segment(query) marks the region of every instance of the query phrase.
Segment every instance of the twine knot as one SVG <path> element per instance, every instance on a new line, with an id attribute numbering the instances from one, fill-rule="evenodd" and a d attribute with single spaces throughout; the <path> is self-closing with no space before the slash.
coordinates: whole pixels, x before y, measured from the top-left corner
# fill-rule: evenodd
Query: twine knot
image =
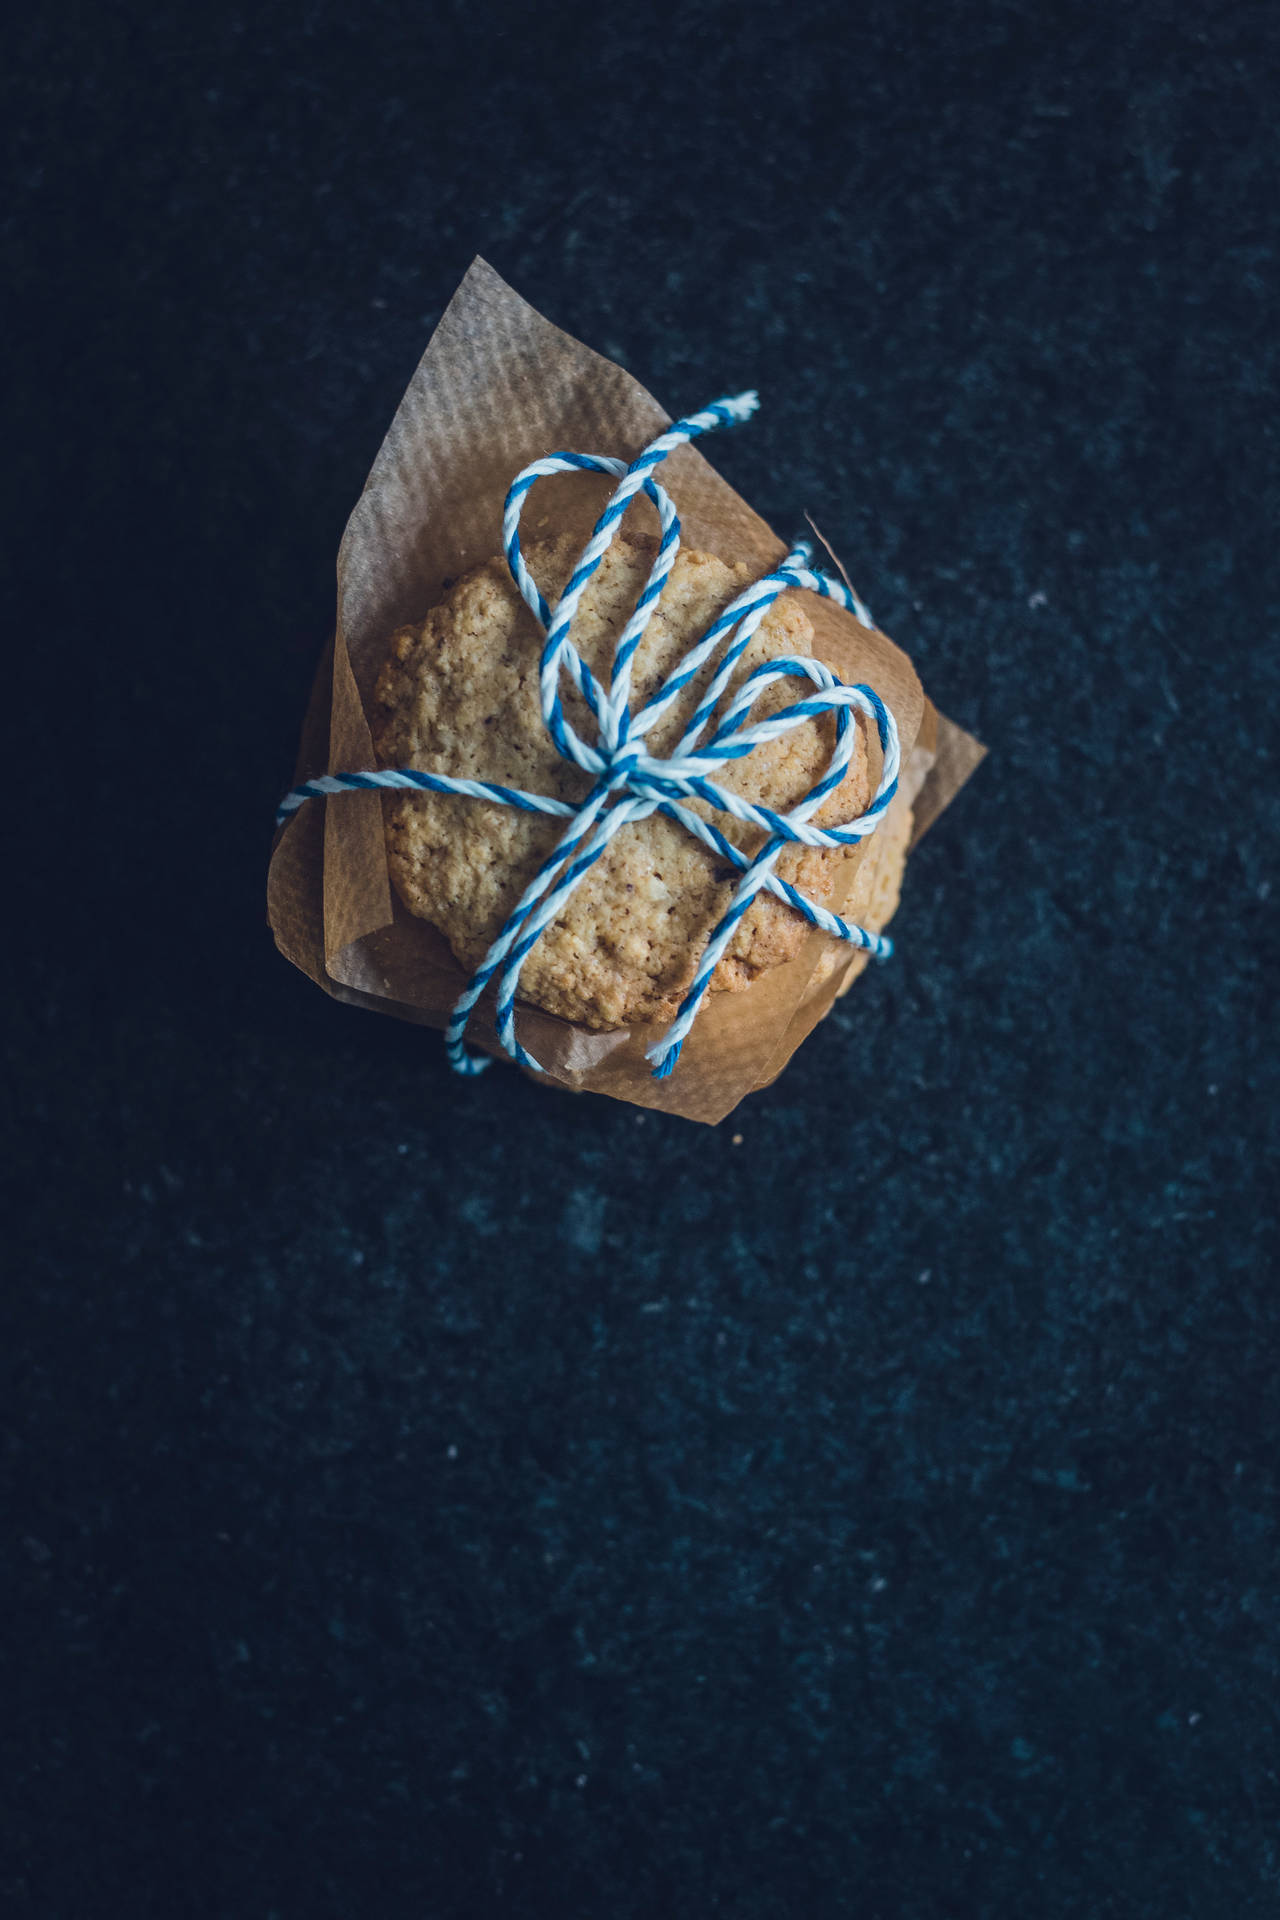
<path id="1" fill-rule="evenodd" d="M 772 659 L 750 673 L 716 717 L 735 667 L 772 603 L 789 588 L 811 591 L 836 601 L 869 628 L 872 616 L 848 585 L 811 566 L 810 544 L 798 541 L 779 566 L 739 594 L 674 667 L 638 712 L 630 704 L 633 660 L 680 548 L 680 522 L 670 497 L 652 474 L 673 450 L 708 431 L 746 419 L 759 404 L 753 392 L 721 400 L 673 425 L 629 464 L 609 457 L 560 452 L 525 466 L 508 490 L 503 519 L 504 550 L 514 583 L 545 634 L 538 675 L 542 719 L 559 754 L 591 776 L 591 790 L 578 806 L 499 785 L 403 768 L 321 776 L 286 794 L 276 817 L 282 822 L 310 797 L 366 788 L 406 788 L 454 794 L 568 819 L 560 838 L 523 893 L 452 1010 L 445 1038 L 451 1064 L 462 1073 L 477 1073 L 491 1062 L 467 1049 L 464 1033 L 479 998 L 497 977 L 496 1030 L 505 1053 L 523 1066 L 542 1071 L 515 1034 L 515 1003 L 523 961 L 617 833 L 657 812 L 677 821 L 740 876 L 729 905 L 712 933 L 673 1023 L 647 1053 L 657 1079 L 670 1074 L 736 928 L 760 892 L 771 892 L 825 932 L 881 959 L 893 950 L 888 939 L 843 921 L 776 875 L 776 862 L 787 843 L 829 848 L 852 845 L 875 830 L 897 790 L 899 743 L 894 719 L 872 688 L 845 684 L 822 662 L 806 655 Z M 580 469 L 615 475 L 617 484 L 553 610 L 523 560 L 518 527 L 528 493 L 541 477 Z M 571 637 L 580 601 L 630 506 L 642 492 L 657 510 L 662 536 L 644 588 L 616 644 L 606 685 L 585 664 Z M 714 777 L 728 763 L 826 712 L 835 716 L 835 740 L 827 769 L 795 806 L 780 814 L 720 785 Z M 881 778 L 866 811 L 841 827 L 819 828 L 811 818 L 844 778 L 856 747 L 856 716 L 860 711 L 875 725 L 882 752 Z M 647 737 L 701 670 L 718 653 L 718 662 L 677 744 L 661 757 L 648 752 Z M 693 799 L 765 832 L 764 844 L 750 857 L 687 803 Z M 801 698 L 763 719 L 751 716 L 764 690 L 788 678 L 809 683 Z M 565 715 L 559 687 L 566 673 L 595 721 L 593 740 L 582 738 Z"/>

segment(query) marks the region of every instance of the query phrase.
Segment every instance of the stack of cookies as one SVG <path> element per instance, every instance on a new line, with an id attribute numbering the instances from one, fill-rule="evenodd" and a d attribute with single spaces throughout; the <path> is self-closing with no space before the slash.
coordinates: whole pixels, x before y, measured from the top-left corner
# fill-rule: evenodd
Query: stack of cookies
<path id="1" fill-rule="evenodd" d="M 499 783 L 580 805 L 590 791 L 591 777 L 559 754 L 542 720 L 537 687 L 542 633 L 518 592 L 503 557 L 468 571 L 423 619 L 396 631 L 377 682 L 372 723 L 379 764 Z M 596 1032 L 671 1021 L 734 891 L 735 870 L 678 824 L 656 813 L 619 831 L 528 955 L 520 979 L 520 1000 Z M 388 867 L 398 895 L 410 913 L 438 929 L 468 974 L 479 964 L 563 830 L 564 820 L 448 795 L 398 792 L 383 796 Z M 912 822 L 907 781 L 871 840 L 856 848 L 786 847 L 777 873 L 820 904 L 831 905 L 851 859 L 860 862 L 853 887 L 839 908 L 844 917 L 879 933 L 896 908 Z M 631 705 L 636 712 L 755 574 L 707 553 L 682 547 L 634 661 Z M 719 783 L 779 813 L 794 807 L 821 777 L 831 758 L 835 722 L 828 713 L 725 765 Z M 646 583 L 656 547 L 643 537 L 623 535 L 607 551 L 573 619 L 574 644 L 597 678 L 606 683 L 616 642 Z M 711 992 L 736 993 L 796 955 L 812 928 L 796 910 L 762 893 L 747 911 L 713 977 Z M 724 701 L 754 669 L 779 656 L 813 655 L 814 634 L 802 593 L 786 593 L 772 605 L 738 663 Z M 865 721 L 858 719 L 858 745 L 845 777 L 814 817 L 819 826 L 843 825 L 865 811 L 873 790 Z M 553 606 L 579 556 L 580 541 L 566 536 L 529 544 L 525 560 Z M 717 664 L 713 658 L 654 729 L 648 744 L 659 757 L 678 741 Z M 762 843 L 763 831 L 717 813 L 714 824 L 749 855 Z M 819 978 L 843 966 L 852 982 L 859 956 L 831 937 L 818 968 Z M 753 720 L 795 701 L 794 685 L 768 688 L 753 710 Z M 565 695 L 567 716 L 580 733 L 594 738 L 594 724 L 579 694 Z"/>

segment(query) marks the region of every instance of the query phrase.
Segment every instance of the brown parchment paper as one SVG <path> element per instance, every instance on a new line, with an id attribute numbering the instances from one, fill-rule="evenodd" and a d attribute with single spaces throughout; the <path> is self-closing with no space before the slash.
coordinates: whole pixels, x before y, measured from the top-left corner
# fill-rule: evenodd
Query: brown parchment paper
<path id="1" fill-rule="evenodd" d="M 367 708 L 393 629 L 426 613 L 454 577 L 501 550 L 501 507 L 512 477 L 531 460 L 564 448 L 633 458 L 671 419 L 631 375 L 548 323 L 478 258 L 448 306 L 400 405 L 346 529 L 339 553 L 337 627 L 313 687 L 295 778 L 375 765 Z M 466 977 L 440 933 L 405 911 L 388 878 L 380 795 L 368 791 L 308 802 L 283 830 L 273 851 L 268 880 L 268 919 L 281 952 L 335 998 L 441 1029 Z M 796 956 L 740 992 L 708 996 L 672 1077 L 655 1082 L 643 1053 L 659 1031 L 651 1025 L 598 1034 L 526 1006 L 518 1011 L 518 1035 L 555 1083 L 714 1123 L 777 1074 L 866 957 L 856 954 L 815 985 L 815 969 L 828 939 L 815 931 Z M 915 839 L 950 802 L 985 752 L 977 742 L 935 712 L 904 652 L 830 603 L 805 596 L 817 654 L 844 679 L 873 684 L 898 721 L 907 791 L 915 793 Z M 786 546 L 695 449 L 687 446 L 664 462 L 663 482 L 680 512 L 686 544 L 767 571 Z M 526 537 L 554 529 L 587 537 L 613 482 L 585 474 L 553 478 L 535 491 L 526 514 Z M 482 1002 L 468 1032 L 475 1045 L 499 1051 Z M 854 883 L 862 847 L 846 860 L 832 905 L 839 912 Z"/>

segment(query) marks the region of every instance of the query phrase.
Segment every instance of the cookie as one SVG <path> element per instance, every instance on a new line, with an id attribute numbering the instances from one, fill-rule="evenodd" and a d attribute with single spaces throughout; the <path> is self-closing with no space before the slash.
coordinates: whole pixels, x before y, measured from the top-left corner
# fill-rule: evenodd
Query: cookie
<path id="1" fill-rule="evenodd" d="M 558 754 L 541 720 L 537 668 L 543 635 L 513 585 L 504 559 L 494 558 L 462 577 L 424 620 L 396 632 L 375 690 L 374 735 L 379 762 L 525 788 L 570 802 L 585 799 L 591 778 Z M 732 897 L 735 872 L 676 823 L 655 814 L 620 831 L 528 955 L 520 979 L 520 998 L 579 1024 L 600 1030 L 673 1018 L 709 937 Z M 468 972 L 478 966 L 523 891 L 564 830 L 560 820 L 456 796 L 396 793 L 383 796 L 388 864 L 395 888 L 408 910 L 439 928 Z M 753 575 L 710 555 L 682 548 L 635 659 L 631 704 L 635 712 Z M 824 773 L 834 744 L 834 719 L 821 715 L 723 768 L 719 782 L 781 812 L 795 805 Z M 617 538 L 584 593 L 573 627 L 574 642 L 599 679 L 607 681 L 614 643 L 645 584 L 656 544 L 640 538 Z M 763 894 L 745 914 L 712 981 L 712 991 L 736 991 L 795 955 L 811 930 L 801 914 Z M 813 652 L 813 631 L 800 594 L 787 593 L 771 606 L 735 671 L 734 686 L 768 658 Z M 818 902 L 828 902 L 848 851 L 792 846 L 781 854 L 777 872 Z M 857 747 L 845 778 L 815 818 L 836 825 L 863 812 L 871 796 L 865 722 L 859 716 Z M 525 558 L 553 605 L 579 555 L 579 542 L 563 538 L 529 544 Z M 712 661 L 648 737 L 657 755 L 672 749 L 714 670 Z M 749 854 L 762 843 L 762 833 L 698 802 L 694 805 Z M 584 740 L 595 739 L 595 722 L 577 691 L 561 680 L 566 715 Z M 767 690 L 753 712 L 757 719 L 802 697 L 794 679 Z"/>

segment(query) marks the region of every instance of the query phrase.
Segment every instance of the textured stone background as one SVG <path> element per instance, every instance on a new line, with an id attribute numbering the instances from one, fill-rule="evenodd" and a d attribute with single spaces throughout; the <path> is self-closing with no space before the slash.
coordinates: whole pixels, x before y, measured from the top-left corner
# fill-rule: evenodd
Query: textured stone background
<path id="1" fill-rule="evenodd" d="M 318 1916 L 1106 1916 L 1248 1920 L 1277 1912 L 1280 1517 L 1277 1506 L 1276 847 L 1276 15 L 1261 5 L 989 5 L 512 9 L 459 5 L 200 9 L 131 3 L 30 13 L 6 44 L 6 591 L 14 730 L 6 1170 L 17 1186 L 3 1308 L 8 1680 L 3 1711 L 8 1909 L 43 1916 Z M 941 704 L 991 744 L 989 763 L 911 866 L 894 962 L 866 979 L 778 1084 L 717 1133 L 543 1092 L 502 1070 L 466 1087 L 446 1075 L 437 1039 L 331 1004 L 274 956 L 261 908 L 269 825 L 331 608 L 341 526 L 430 329 L 476 250 L 555 320 L 626 364 L 675 410 L 757 384 L 765 410 L 713 458 L 783 531 L 810 509 Z"/>

